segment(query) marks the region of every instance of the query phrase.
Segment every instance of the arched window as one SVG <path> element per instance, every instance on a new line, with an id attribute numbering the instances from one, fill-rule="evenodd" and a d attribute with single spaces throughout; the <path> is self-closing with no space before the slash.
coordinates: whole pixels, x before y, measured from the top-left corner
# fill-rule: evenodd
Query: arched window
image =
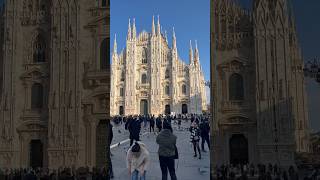
<path id="1" fill-rule="evenodd" d="M 110 40 L 109 38 L 105 38 L 101 43 L 100 48 L 100 69 L 103 70 L 108 70 L 110 65 L 110 56 L 109 58 L 110 51 L 110 47 L 109 49 L 110 43 L 109 45 Z"/>
<path id="2" fill-rule="evenodd" d="M 123 81 L 125 80 L 125 73 L 126 72 L 122 71 L 120 80 Z"/>
<path id="3" fill-rule="evenodd" d="M 124 95 L 124 88 L 122 86 L 120 89 L 120 96 L 123 97 Z"/>
<path id="4" fill-rule="evenodd" d="M 243 100 L 244 98 L 244 90 L 243 79 L 241 75 L 236 73 L 235 73 L 231 75 L 229 79 L 229 100 Z"/>
<path id="5" fill-rule="evenodd" d="M 43 87 L 40 83 L 36 83 L 34 84 L 33 85 L 31 91 L 31 108 L 34 109 L 41 109 L 43 106 Z"/>
<path id="6" fill-rule="evenodd" d="M 146 74 L 142 74 L 141 78 L 141 82 L 142 84 L 146 84 L 147 82 L 147 78 Z"/>
<path id="7" fill-rule="evenodd" d="M 165 74 L 165 79 L 169 79 L 170 77 L 170 73 L 169 69 L 166 69 Z"/>
<path id="8" fill-rule="evenodd" d="M 43 38 L 39 35 L 38 35 L 34 43 L 33 60 L 33 62 L 37 63 L 40 62 L 45 62 L 46 58 L 46 54 L 45 51 L 46 47 L 45 46 L 45 42 Z"/>
<path id="9" fill-rule="evenodd" d="M 170 94 L 170 89 L 169 85 L 166 85 L 165 88 L 165 94 L 169 96 Z"/>
<path id="10" fill-rule="evenodd" d="M 185 84 L 183 84 L 182 87 L 182 94 L 186 95 L 185 94 L 187 93 L 187 89 Z"/>
<path id="11" fill-rule="evenodd" d="M 142 63 L 145 64 L 147 63 L 147 48 L 143 48 L 142 53 Z"/>

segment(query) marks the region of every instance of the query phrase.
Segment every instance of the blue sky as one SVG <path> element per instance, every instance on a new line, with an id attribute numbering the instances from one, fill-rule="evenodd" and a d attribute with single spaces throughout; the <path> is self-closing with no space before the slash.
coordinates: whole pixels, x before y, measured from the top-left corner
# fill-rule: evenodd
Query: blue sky
<path id="1" fill-rule="evenodd" d="M 157 16 L 160 15 L 160 23 L 163 27 L 163 31 L 167 30 L 169 44 L 171 47 L 172 29 L 174 26 L 177 39 L 177 44 L 179 56 L 184 61 L 189 62 L 188 51 L 189 53 L 189 40 L 198 40 L 198 47 L 200 55 L 200 63 L 202 65 L 206 81 L 210 79 L 210 7 L 210 0 L 204 0 L 199 1 L 189 0 L 182 0 L 184 1 L 173 0 L 111 0 L 111 47 L 113 47 L 114 34 L 117 33 L 118 52 L 123 48 L 125 48 L 125 40 L 127 35 L 128 23 L 128 18 L 135 18 L 136 22 L 137 32 L 144 30 L 151 32 L 152 18 L 153 14 L 155 17 L 155 21 L 157 21 Z"/>
<path id="2" fill-rule="evenodd" d="M 299 39 L 302 48 L 305 61 L 307 61 L 316 57 L 320 60 L 319 41 L 320 43 L 320 25 L 319 21 L 320 13 L 319 9 L 320 7 L 320 0 L 310 0 L 306 1 L 298 0 L 293 0 L 293 5 L 296 21 Z M 320 110 L 319 106 L 320 102 L 320 83 L 315 83 L 313 80 L 307 79 L 306 83 L 307 87 L 309 107 L 310 127 L 315 130 L 320 131 L 320 119 L 319 121 L 320 114 Z"/>

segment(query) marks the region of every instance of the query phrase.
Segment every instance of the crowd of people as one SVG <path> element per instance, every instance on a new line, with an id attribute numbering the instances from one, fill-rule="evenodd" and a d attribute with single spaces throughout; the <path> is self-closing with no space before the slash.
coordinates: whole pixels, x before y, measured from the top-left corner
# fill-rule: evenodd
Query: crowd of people
<path id="1" fill-rule="evenodd" d="M 90 171 L 90 167 L 83 167 L 75 169 L 69 168 L 61 168 L 54 170 L 46 168 L 39 168 L 31 169 L 33 168 L 25 169 L 0 169 L 0 180 L 90 180 L 105 180 L 110 179 L 106 169 L 104 168 L 92 168 Z"/>
<path id="2" fill-rule="evenodd" d="M 181 124 L 183 120 L 187 122 L 190 120 L 190 126 L 188 130 L 190 131 L 190 141 L 193 145 L 194 157 L 201 159 L 200 140 L 202 140 L 201 145 L 202 152 L 206 152 L 205 147 L 205 142 L 210 150 L 209 136 L 210 130 L 209 119 L 209 115 L 197 115 L 193 114 L 189 115 L 183 115 L 179 114 L 177 115 L 160 115 L 156 117 L 155 115 L 118 116 L 113 118 L 113 123 L 117 125 L 124 125 L 125 129 L 129 131 L 130 147 L 127 153 L 127 164 L 129 175 L 134 180 L 144 180 L 146 172 L 147 171 L 150 159 L 148 149 L 145 144 L 141 141 L 140 137 L 142 128 L 149 129 L 147 130 L 157 135 L 156 138 L 156 142 L 158 145 L 158 155 L 160 167 L 162 174 L 162 179 L 166 180 L 169 174 L 172 180 L 176 180 L 177 178 L 175 171 L 175 160 L 179 158 L 179 147 L 177 147 L 177 137 L 174 133 L 172 124 L 176 124 L 178 130 L 181 129 Z"/>
<path id="3" fill-rule="evenodd" d="M 306 180 L 319 180 L 320 178 L 320 174 L 319 170 L 315 168 L 310 172 L 306 174 L 299 174 L 298 170 L 302 171 L 301 169 L 293 168 L 295 167 L 291 166 L 287 168 L 280 167 L 277 165 L 267 164 L 269 165 L 261 164 L 256 165 L 250 164 L 246 164 L 244 165 L 228 165 L 216 166 L 215 171 L 216 179 L 219 180 L 246 180 L 250 178 L 251 179 L 264 180 L 297 180 L 301 179 Z"/>
<path id="4" fill-rule="evenodd" d="M 179 148 L 177 144 L 178 139 L 174 131 L 173 124 L 177 125 L 175 130 L 180 130 L 182 122 L 190 123 L 189 127 L 183 130 L 187 130 L 190 137 L 190 142 L 193 147 L 194 157 L 201 159 L 201 153 L 206 152 L 205 143 L 210 150 L 210 142 L 209 138 L 210 130 L 209 115 L 197 115 L 193 114 L 189 115 L 161 115 L 157 116 L 151 115 L 121 116 L 117 116 L 113 118 L 109 131 L 109 145 L 111 145 L 113 135 L 112 124 L 117 125 L 123 125 L 125 129 L 129 132 L 130 145 L 127 151 L 126 161 L 129 177 L 133 180 L 145 180 L 149 166 L 151 157 L 148 148 L 144 142 L 140 139 L 142 127 L 151 133 L 157 135 L 155 140 L 158 145 L 158 156 L 160 168 L 162 175 L 162 180 L 167 180 L 169 174 L 172 180 L 176 180 L 177 176 L 175 170 L 175 160 L 179 158 Z M 113 179 L 112 162 L 109 170 L 102 168 L 96 168 L 90 169 L 86 167 L 76 169 L 62 168 L 55 170 L 50 170 L 45 168 L 27 169 L 0 169 L 0 180 L 73 180 L 77 179 L 84 180 L 94 180 Z M 281 168 L 276 165 L 258 165 L 249 164 L 245 165 L 223 165 L 215 168 L 215 178 L 218 180 L 244 180 L 248 179 L 271 180 L 296 180 L 301 179 L 301 173 L 299 178 L 298 170 L 291 166 L 287 169 Z M 307 180 L 315 180 L 319 179 L 320 173 L 319 169 L 315 169 L 303 178 Z"/>
<path id="5" fill-rule="evenodd" d="M 129 139 L 130 137 L 130 147 L 133 143 L 133 141 L 139 141 L 140 139 L 141 128 L 149 128 L 150 133 L 151 132 L 157 133 L 161 132 L 163 122 L 167 122 L 171 125 L 173 123 L 177 125 L 178 130 L 180 130 L 182 121 L 190 121 L 191 125 L 189 129 L 192 135 L 191 134 L 192 141 L 198 142 L 197 137 L 201 137 L 202 141 L 201 146 L 203 151 L 205 152 L 204 145 L 206 142 L 209 148 L 209 136 L 210 130 L 209 119 L 209 115 L 200 115 L 192 114 L 184 115 L 186 114 L 168 115 L 159 115 L 159 116 L 151 115 L 145 115 L 115 116 L 113 119 L 113 123 L 117 125 L 124 124 L 126 130 L 128 130 L 130 134 Z M 156 126 L 156 131 L 154 130 Z"/>

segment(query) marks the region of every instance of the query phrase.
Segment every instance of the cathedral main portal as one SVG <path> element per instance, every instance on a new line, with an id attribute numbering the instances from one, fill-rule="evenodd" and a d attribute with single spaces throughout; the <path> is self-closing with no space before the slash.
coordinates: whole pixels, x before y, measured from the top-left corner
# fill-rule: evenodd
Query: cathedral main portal
<path id="1" fill-rule="evenodd" d="M 182 114 L 187 114 L 188 112 L 188 108 L 187 104 L 182 104 Z"/>
<path id="2" fill-rule="evenodd" d="M 31 140 L 30 145 L 30 167 L 35 168 L 43 167 L 43 145 L 41 141 L 39 140 Z"/>
<path id="3" fill-rule="evenodd" d="M 248 141 L 244 135 L 242 134 L 234 134 L 230 139 L 229 143 L 230 151 L 230 164 L 236 164 L 234 165 L 241 164 L 247 164 L 249 160 L 248 157 Z"/>
<path id="4" fill-rule="evenodd" d="M 147 115 L 148 113 L 148 101 L 146 99 L 142 99 L 140 102 L 140 114 L 143 115 Z"/>

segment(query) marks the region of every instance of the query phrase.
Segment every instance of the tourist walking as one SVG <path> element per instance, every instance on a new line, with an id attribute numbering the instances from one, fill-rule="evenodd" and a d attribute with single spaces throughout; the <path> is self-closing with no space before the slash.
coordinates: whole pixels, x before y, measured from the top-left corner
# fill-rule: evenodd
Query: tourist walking
<path id="1" fill-rule="evenodd" d="M 159 115 L 156 119 L 156 125 L 158 129 L 158 133 L 159 132 L 162 130 L 162 121 L 160 116 Z"/>
<path id="2" fill-rule="evenodd" d="M 141 123 L 139 119 L 137 117 L 134 121 L 133 119 L 131 123 L 130 121 L 128 128 L 130 133 L 130 146 L 132 146 L 134 140 L 136 141 L 140 141 L 140 135 L 141 127 Z"/>
<path id="3" fill-rule="evenodd" d="M 150 133 L 151 131 L 155 132 L 154 129 L 155 123 L 155 119 L 153 114 L 150 119 Z"/>
<path id="4" fill-rule="evenodd" d="M 204 145 L 206 142 L 208 147 L 210 150 L 210 143 L 209 139 L 210 127 L 208 121 L 204 120 L 202 120 L 200 124 L 200 128 L 201 138 L 202 142 L 201 140 L 201 148 L 203 152 L 206 152 L 204 146 Z"/>
<path id="5" fill-rule="evenodd" d="M 197 149 L 199 154 L 199 159 L 201 159 L 201 154 L 199 145 L 200 137 L 200 131 L 197 121 L 193 121 L 189 130 L 190 130 L 191 134 L 190 138 L 193 145 L 194 151 L 194 157 L 197 157 Z"/>
<path id="6" fill-rule="evenodd" d="M 149 153 L 146 147 L 142 142 L 138 141 L 136 141 L 134 145 L 129 148 L 127 155 L 127 166 L 129 173 L 129 177 L 131 177 L 131 180 L 145 180 L 146 178 L 146 173 L 150 160 Z"/>
<path id="7" fill-rule="evenodd" d="M 167 180 L 168 178 L 168 170 L 172 180 L 177 180 L 176 174 L 175 171 L 175 165 L 176 147 L 176 143 L 177 137 L 172 133 L 172 129 L 170 123 L 164 121 L 162 127 L 163 128 L 159 134 L 156 139 L 156 141 L 159 146 L 158 152 L 160 164 L 160 166 L 162 174 L 162 180 Z"/>

